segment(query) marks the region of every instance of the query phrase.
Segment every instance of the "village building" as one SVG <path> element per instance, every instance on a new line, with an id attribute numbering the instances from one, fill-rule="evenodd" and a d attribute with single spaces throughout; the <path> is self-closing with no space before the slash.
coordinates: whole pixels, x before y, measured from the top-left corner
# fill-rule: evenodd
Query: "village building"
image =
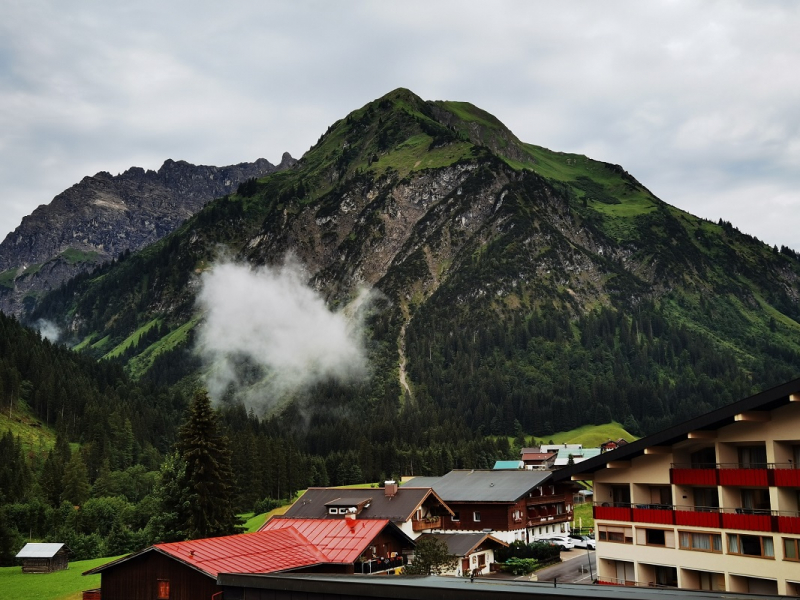
<path id="1" fill-rule="evenodd" d="M 68 557 L 69 549 L 62 543 L 27 543 L 15 557 L 22 560 L 22 573 L 50 573 L 56 571 L 63 570 L 68 568 Z"/>
<path id="2" fill-rule="evenodd" d="M 521 448 L 520 455 L 521 459 L 526 469 L 535 470 L 548 470 L 552 468 L 557 457 L 557 452 L 547 451 L 543 451 L 538 447 Z"/>
<path id="3" fill-rule="evenodd" d="M 450 516 L 454 513 L 430 487 L 416 487 L 413 483 L 400 487 L 393 481 L 387 481 L 383 488 L 364 487 L 354 488 L 310 488 L 281 516 L 274 517 L 274 519 L 298 518 L 303 519 L 343 519 L 349 514 L 354 514 L 357 519 L 383 519 L 391 521 L 404 533 L 412 539 L 427 531 L 442 528 L 442 519 Z"/>
<path id="4" fill-rule="evenodd" d="M 194 600 L 201 598 L 221 597 L 223 589 L 216 584 L 219 573 L 259 574 L 288 572 L 307 573 L 354 573 L 375 554 L 377 547 L 392 552 L 408 552 L 414 543 L 388 520 L 377 520 L 354 522 L 350 520 L 324 521 L 318 520 L 311 524 L 296 520 L 261 532 L 156 545 L 83 573 L 101 575 L 101 596 L 103 600 Z"/>
<path id="5" fill-rule="evenodd" d="M 529 542 L 547 534 L 568 532 L 572 514 L 572 498 L 575 485 L 568 481 L 554 483 L 548 471 L 516 470 L 454 470 L 441 477 L 419 477 L 411 480 L 412 485 L 420 487 L 431 487 L 453 513 L 442 520 L 440 532 L 478 532 L 491 533 L 494 537 L 508 544 L 517 540 Z"/>
<path id="6" fill-rule="evenodd" d="M 432 537 L 447 545 L 448 553 L 458 558 L 457 566 L 443 575 L 466 576 L 476 576 L 485 575 L 490 572 L 490 565 L 495 562 L 494 551 L 499 548 L 508 546 L 508 544 L 486 533 L 426 533 L 419 537 L 418 541 L 428 537 Z"/>
<path id="7" fill-rule="evenodd" d="M 556 481 L 587 480 L 594 481 L 594 513 L 597 542 L 597 571 L 601 583 L 643 586 L 675 586 L 680 588 L 800 596 L 800 394 L 799 379 L 695 418 L 553 473 Z"/>

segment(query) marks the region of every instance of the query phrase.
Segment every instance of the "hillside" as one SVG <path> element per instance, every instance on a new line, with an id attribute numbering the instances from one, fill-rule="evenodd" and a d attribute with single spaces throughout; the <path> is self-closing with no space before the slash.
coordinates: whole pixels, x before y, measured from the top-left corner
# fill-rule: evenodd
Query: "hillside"
<path id="1" fill-rule="evenodd" d="M 262 158 L 254 162 L 221 167 L 193 165 L 184 161 L 166 160 L 158 171 L 133 167 L 115 177 L 104 171 L 88 177 L 55 197 L 49 204 L 40 206 L 0 243 L 0 309 L 7 314 L 21 315 L 24 307 L 31 308 L 40 296 L 80 273 L 85 272 L 126 252 L 139 250 L 168 234 L 210 200 L 235 190 L 242 182 L 288 168 L 296 162 L 286 153 L 277 167 Z"/>
<path id="2" fill-rule="evenodd" d="M 276 377 L 276 371 L 243 356 L 229 358 L 234 371 L 225 401 L 244 401 L 256 411 L 279 413 L 309 453 L 358 452 L 362 461 L 392 472 L 388 452 L 399 444 L 421 445 L 480 435 L 513 435 L 518 427 L 540 438 L 587 423 L 626 422 L 642 434 L 797 376 L 800 363 L 800 260 L 792 250 L 772 248 L 722 222 L 712 223 L 678 210 L 656 197 L 621 167 L 521 142 L 493 116 L 465 102 L 427 102 L 401 88 L 353 112 L 331 126 L 292 169 L 269 175 L 213 202 L 164 239 L 131 256 L 73 280 L 42 300 L 29 319 L 47 318 L 65 327 L 72 344 L 93 356 L 122 360 L 131 375 L 170 385 L 202 369 L 194 347 L 209 315 L 198 311 L 196 298 L 207 273 L 213 273 L 223 247 L 235 260 L 255 267 L 280 265 L 289 253 L 304 267 L 304 278 L 333 310 L 349 306 L 364 287 L 374 291 L 365 320 L 370 379 L 349 383 L 328 379 L 259 400 L 258 382 Z"/>

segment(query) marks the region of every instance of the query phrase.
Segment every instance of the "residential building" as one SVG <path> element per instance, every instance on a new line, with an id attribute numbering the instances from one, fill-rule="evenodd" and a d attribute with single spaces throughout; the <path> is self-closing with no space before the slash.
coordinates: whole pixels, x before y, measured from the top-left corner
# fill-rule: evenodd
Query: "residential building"
<path id="1" fill-rule="evenodd" d="M 660 585 L 696 589 L 800 596 L 800 398 L 800 380 L 795 380 L 553 473 L 555 481 L 592 480 L 594 484 L 594 512 L 597 541 L 597 570 L 601 582 L 631 585 Z"/>
<path id="2" fill-rule="evenodd" d="M 455 567 L 444 575 L 466 576 L 473 575 L 487 575 L 490 571 L 490 566 L 494 561 L 494 551 L 498 548 L 507 547 L 508 544 L 486 533 L 425 533 L 416 540 L 421 540 L 427 537 L 432 537 L 447 545 L 449 554 L 456 556 L 459 560 Z"/>
<path id="3" fill-rule="evenodd" d="M 545 452 L 537 447 L 533 447 L 529 448 L 522 448 L 520 454 L 526 469 L 537 470 L 546 470 L 551 468 L 555 462 L 557 456 L 557 452 Z"/>
<path id="4" fill-rule="evenodd" d="M 344 574 L 362 572 L 363 564 L 369 564 L 378 547 L 389 552 L 403 553 L 413 547 L 413 542 L 388 520 L 364 520 L 357 523 L 353 520 L 314 520 L 310 523 L 299 520 L 283 520 L 280 525 L 261 532 L 162 544 L 158 544 L 86 572 L 83 575 L 101 573 L 101 596 L 103 600 L 149 599 L 164 600 L 188 600 L 221 597 L 223 589 L 216 584 L 219 573 L 257 574 L 287 572 Z"/>
<path id="5" fill-rule="evenodd" d="M 453 512 L 430 487 L 419 488 L 412 483 L 399 487 L 394 481 L 387 481 L 383 488 L 362 487 L 356 488 L 309 488 L 287 511 L 281 518 L 324 519 L 344 519 L 346 515 L 353 514 L 359 519 L 385 519 L 391 521 L 412 539 L 427 531 L 441 528 L 443 519 L 452 516 Z"/>
<path id="6" fill-rule="evenodd" d="M 553 482 L 549 471 L 514 470 L 454 470 L 441 477 L 416 477 L 410 482 L 417 487 L 431 487 L 453 513 L 442 520 L 440 532 L 491 532 L 493 536 L 506 543 L 521 540 L 528 542 L 546 534 L 569 532 L 569 523 L 572 519 L 572 497 L 575 485 L 568 481 Z"/>

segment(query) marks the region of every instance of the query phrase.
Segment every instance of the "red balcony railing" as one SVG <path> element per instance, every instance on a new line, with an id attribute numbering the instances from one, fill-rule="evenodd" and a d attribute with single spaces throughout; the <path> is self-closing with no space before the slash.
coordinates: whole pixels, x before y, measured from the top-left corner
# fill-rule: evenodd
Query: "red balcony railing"
<path id="1" fill-rule="evenodd" d="M 744 468 L 733 465 L 721 465 L 719 471 L 719 481 L 720 485 L 727 486 L 766 487 L 770 485 L 769 471 L 764 464 L 764 468 Z"/>
<path id="2" fill-rule="evenodd" d="M 718 508 L 706 507 L 680 507 L 675 512 L 675 524 L 684 526 L 717 528 L 721 528 L 721 516 Z"/>
<path id="3" fill-rule="evenodd" d="M 632 521 L 642 523 L 667 524 L 674 524 L 674 510 L 672 505 L 648 505 L 638 504 L 633 506 L 632 511 Z"/>
<path id="4" fill-rule="evenodd" d="M 726 529 L 735 529 L 753 531 L 771 532 L 775 529 L 773 522 L 773 512 L 769 510 L 762 510 L 742 508 L 722 509 L 722 527 Z"/>
<path id="5" fill-rule="evenodd" d="M 778 526 L 773 529 L 780 533 L 796 534 L 800 534 L 800 514 L 796 512 L 780 511 L 774 519 L 776 523 L 774 523 Z"/>
<path id="6" fill-rule="evenodd" d="M 607 503 L 601 504 L 593 504 L 593 513 L 594 519 L 598 520 L 627 521 L 632 521 L 632 511 L 629 504 L 612 506 Z"/>
<path id="7" fill-rule="evenodd" d="M 775 466 L 772 472 L 775 486 L 784 487 L 800 487 L 800 469 L 794 467 L 797 465 L 775 465 Z"/>
<path id="8" fill-rule="evenodd" d="M 670 480 L 672 484 L 680 485 L 716 486 L 719 484 L 718 477 L 718 471 L 715 466 L 712 468 L 693 468 L 674 465 L 670 470 Z"/>

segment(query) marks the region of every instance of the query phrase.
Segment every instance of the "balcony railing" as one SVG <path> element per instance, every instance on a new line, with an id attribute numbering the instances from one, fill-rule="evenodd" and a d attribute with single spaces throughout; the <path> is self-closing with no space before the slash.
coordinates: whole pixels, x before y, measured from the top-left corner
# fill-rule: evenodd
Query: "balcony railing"
<path id="1" fill-rule="evenodd" d="M 364 574 L 377 573 L 404 566 L 404 558 L 399 556 L 395 558 L 377 558 L 375 559 L 356 562 L 354 566 L 354 572 Z"/>
<path id="2" fill-rule="evenodd" d="M 630 587 L 642 587 L 668 589 L 679 589 L 674 586 L 670 586 L 653 582 L 638 582 L 627 580 L 610 577 L 605 577 L 601 576 L 597 578 L 597 583 L 600 585 L 625 586 Z"/>
<path id="3" fill-rule="evenodd" d="M 672 463 L 670 471 L 670 480 L 672 484 L 681 485 L 715 486 L 717 485 L 759 487 L 775 486 L 782 487 L 800 487 L 800 469 L 796 463 L 706 463 L 702 464 Z"/>
<path id="4" fill-rule="evenodd" d="M 416 532 L 429 530 L 432 529 L 437 529 L 442 527 L 442 518 L 437 516 L 438 517 L 429 517 L 421 519 L 416 519 L 412 520 L 412 531 Z"/>
<path id="5" fill-rule="evenodd" d="M 800 534 L 800 512 L 792 511 L 778 511 L 766 509 L 755 509 L 739 507 L 731 508 L 662 505 L 658 504 L 618 504 L 614 506 L 606 506 L 595 504 L 594 509 L 595 520 L 603 520 L 699 527 L 719 528 L 754 531 Z"/>

